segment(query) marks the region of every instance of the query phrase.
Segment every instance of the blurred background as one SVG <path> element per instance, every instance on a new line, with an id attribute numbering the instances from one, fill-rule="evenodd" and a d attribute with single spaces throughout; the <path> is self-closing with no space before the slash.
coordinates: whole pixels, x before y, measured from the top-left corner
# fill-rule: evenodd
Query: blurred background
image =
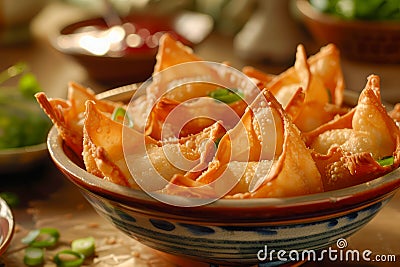
<path id="1" fill-rule="evenodd" d="M 67 37 L 82 32 L 93 36 L 93 30 L 97 30 L 127 22 L 131 25 L 137 23 L 142 28 L 152 28 L 155 32 L 168 30 L 177 31 L 202 59 L 218 62 L 228 61 L 239 70 L 248 64 L 268 73 L 278 74 L 293 64 L 297 44 L 303 43 L 308 54 L 315 54 L 333 36 L 343 55 L 343 68 L 348 90 L 360 91 L 364 86 L 368 75 L 372 73 L 381 75 L 384 98 L 393 103 L 399 101 L 395 79 L 399 69 L 399 34 L 398 17 L 391 15 L 399 10 L 399 0 L 369 0 L 365 1 L 351 0 L 314 0 L 309 3 L 305 0 L 103 0 L 0 0 L 0 68 L 5 69 L 19 61 L 27 62 L 43 87 L 51 95 L 64 95 L 67 82 L 72 80 L 91 87 L 99 91 L 124 84 L 143 81 L 148 78 L 154 59 L 142 58 L 152 52 L 137 47 L 117 53 L 110 50 L 100 55 L 83 51 L 81 46 L 71 42 Z M 393 31 L 385 35 L 379 35 L 381 28 L 370 30 L 368 25 L 359 25 L 352 31 L 360 32 L 360 28 L 368 29 L 367 34 L 356 36 L 351 30 L 346 38 L 340 36 L 341 32 L 346 32 L 349 26 L 333 27 L 343 22 L 367 20 L 371 24 L 380 24 L 387 19 L 390 14 L 390 25 L 383 26 Z M 368 17 L 368 10 L 375 10 L 383 5 L 380 18 Z M 330 17 L 335 10 L 339 12 L 331 22 L 329 18 L 321 17 L 321 13 Z M 305 4 L 299 2 L 304 2 L 313 7 L 298 8 Z M 384 48 L 375 48 L 383 42 L 387 44 Z M 351 45 L 351 40 L 358 38 L 357 43 Z M 391 51 L 390 55 L 385 55 L 386 51 Z M 65 37 L 61 42 L 59 36 Z M 360 53 L 356 58 L 351 56 Z"/>

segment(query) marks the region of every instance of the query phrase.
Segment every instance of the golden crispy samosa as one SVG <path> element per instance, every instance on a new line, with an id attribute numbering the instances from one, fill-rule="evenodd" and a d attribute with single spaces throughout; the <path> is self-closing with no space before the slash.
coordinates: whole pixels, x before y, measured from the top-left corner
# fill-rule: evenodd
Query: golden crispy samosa
<path id="1" fill-rule="evenodd" d="M 66 143 L 77 155 L 81 155 L 83 149 L 82 145 L 83 139 L 83 120 L 85 108 L 85 102 L 88 100 L 95 101 L 98 105 L 99 109 L 105 112 L 112 113 L 115 108 L 122 105 L 118 103 L 105 100 L 100 100 L 96 99 L 95 93 L 90 89 L 73 82 L 70 82 L 68 87 L 67 100 L 55 98 L 53 99 L 48 98 L 44 92 L 37 93 L 35 96 L 42 108 L 52 121 L 57 128 L 61 136 Z"/>
<path id="2" fill-rule="evenodd" d="M 266 90 L 255 101 L 242 117 L 241 122 L 221 139 L 214 160 L 209 164 L 209 168 L 196 179 L 191 181 L 190 177 L 183 175 L 176 175 L 171 181 L 176 184 L 188 187 L 188 191 L 178 190 L 174 187 L 166 188 L 165 191 L 172 194 L 180 194 L 189 195 L 191 191 L 193 196 L 200 197 L 203 191 L 206 198 L 210 196 L 213 189 L 216 196 L 224 193 L 226 198 L 273 197 L 287 197 L 315 193 L 323 191 L 321 178 L 317 168 L 311 156 L 311 152 L 305 145 L 298 129 L 284 112 L 281 106 L 270 92 Z M 199 187 L 208 185 L 204 191 L 191 190 L 191 187 Z"/>
<path id="3" fill-rule="evenodd" d="M 304 133 L 307 145 L 311 147 L 314 151 L 313 156 L 322 175 L 325 190 L 332 190 L 346 187 L 368 181 L 398 167 L 400 162 L 400 135 L 399 130 L 394 121 L 388 114 L 380 99 L 380 87 L 379 76 L 375 75 L 369 75 L 366 86 L 360 94 L 357 106 L 353 108 L 350 112 L 329 122 L 310 132 Z M 391 158 L 391 164 L 383 166 L 378 162 L 385 158 Z"/>

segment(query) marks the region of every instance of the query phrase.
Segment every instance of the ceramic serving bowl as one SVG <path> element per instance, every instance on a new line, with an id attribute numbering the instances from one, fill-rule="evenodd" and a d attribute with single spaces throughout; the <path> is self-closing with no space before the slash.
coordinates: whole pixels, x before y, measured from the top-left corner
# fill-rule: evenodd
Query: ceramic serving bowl
<path id="1" fill-rule="evenodd" d="M 314 8 L 308 0 L 296 0 L 296 4 L 300 17 L 311 34 L 319 44 L 333 43 L 337 45 L 343 55 L 348 58 L 354 60 L 371 62 L 376 63 L 400 63 L 400 23 L 397 21 L 376 21 L 354 20 L 346 20 L 329 14 L 323 13 Z"/>
<path id="2" fill-rule="evenodd" d="M 14 220 L 13 215 L 8 205 L 5 200 L 0 197 L 0 255 L 2 255 L 7 249 L 12 239 L 14 232 L 14 228 L 15 224 Z"/>
<path id="3" fill-rule="evenodd" d="M 169 254 L 215 265 L 249 265 L 270 266 L 287 263 L 285 259 L 278 259 L 276 253 L 268 254 L 268 251 L 318 251 L 335 245 L 338 241 L 351 235 L 368 223 L 391 198 L 400 186 L 400 169 L 366 183 L 339 190 L 297 197 L 236 200 L 228 199 L 221 199 L 207 205 L 194 207 L 182 207 L 166 204 L 151 197 L 144 192 L 117 185 L 99 178 L 89 173 L 83 168 L 82 160 L 75 156 L 64 144 L 56 128 L 53 127 L 48 136 L 48 149 L 55 164 L 66 177 L 77 186 L 96 211 L 124 233 L 150 247 Z M 126 92 L 120 92 L 119 96 L 125 96 Z M 109 96 L 106 90 L 102 95 Z M 113 100 L 121 100 L 118 96 Z M 180 198 L 175 195 L 170 198 Z"/>
<path id="4" fill-rule="evenodd" d="M 158 39 L 164 32 L 168 32 L 187 46 L 193 47 L 203 41 L 209 34 L 213 28 L 213 21 L 210 16 L 195 12 L 184 11 L 171 14 L 146 13 L 140 13 L 123 17 L 117 26 L 118 30 L 113 32 L 106 38 L 98 38 L 94 41 L 90 42 L 95 37 L 104 36 L 98 32 L 117 27 L 108 24 L 104 18 L 98 17 L 77 21 L 62 27 L 57 33 L 50 36 L 50 41 L 53 47 L 60 52 L 71 57 L 83 66 L 94 80 L 111 87 L 116 87 L 125 84 L 145 81 L 151 76 L 156 62 L 156 56 L 158 49 Z M 125 38 L 121 46 L 116 49 L 112 47 L 106 53 L 102 50 L 106 45 L 104 39 L 111 40 L 121 31 L 120 25 L 125 32 Z"/>
<path id="5" fill-rule="evenodd" d="M 41 163 L 48 159 L 48 152 L 46 143 L 43 143 L 35 145 L 15 148 L 4 149 L 0 150 L 0 174 L 9 173 L 13 173 L 25 171 L 30 170 L 36 167 Z"/>

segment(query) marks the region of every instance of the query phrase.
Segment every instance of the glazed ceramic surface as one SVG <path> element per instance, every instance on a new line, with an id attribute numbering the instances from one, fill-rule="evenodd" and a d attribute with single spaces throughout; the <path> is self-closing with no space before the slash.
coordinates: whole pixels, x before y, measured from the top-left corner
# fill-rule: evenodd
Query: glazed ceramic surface
<path id="1" fill-rule="evenodd" d="M 150 216 L 137 211 L 133 208 L 122 208 L 116 203 L 84 191 L 85 196 L 97 211 L 119 229 L 144 244 L 170 254 L 185 256 L 204 262 L 227 265 L 232 264 L 260 264 L 260 266 L 269 266 L 266 264 L 286 263 L 269 252 L 274 251 L 295 251 L 312 250 L 316 252 L 329 246 L 334 246 L 340 240 L 349 236 L 373 218 L 373 217 L 387 201 L 377 202 L 347 211 L 341 214 L 299 220 L 282 222 L 262 222 L 254 224 L 250 224 L 234 221 L 221 224 L 202 222 L 196 222 L 189 218 L 176 220 L 168 218 L 163 214 L 154 215 Z M 314 261 L 320 256 L 315 255 Z M 297 260 L 304 260 L 300 256 Z M 290 260 L 286 254 L 286 260 Z"/>
<path id="2" fill-rule="evenodd" d="M 48 142 L 50 154 L 55 163 L 68 179 L 78 186 L 84 195 L 98 213 L 106 218 L 119 229 L 128 235 L 151 247 L 164 252 L 189 257 L 199 261 L 216 264 L 254 264 L 259 263 L 261 267 L 284 262 L 274 257 L 268 257 L 264 262 L 263 254 L 267 245 L 268 251 L 291 250 L 319 250 L 335 245 L 339 239 L 349 236 L 371 220 L 390 199 L 400 185 L 400 170 L 398 169 L 384 176 L 363 184 L 339 190 L 305 196 L 275 199 L 258 199 L 236 200 L 222 199 L 205 206 L 186 208 L 173 206 L 157 201 L 141 191 L 131 189 L 108 182 L 88 173 L 79 166 L 79 161 L 64 145 L 55 128 L 50 131 Z"/>
<path id="3" fill-rule="evenodd" d="M 123 232 L 145 244 L 160 251 L 175 255 L 187 257 L 198 261 L 220 265 L 249 265 L 258 264 L 263 267 L 274 266 L 287 263 L 290 259 L 278 259 L 276 253 L 269 254 L 273 251 L 281 251 L 313 251 L 317 252 L 336 245 L 368 223 L 390 199 L 400 186 L 400 169 L 366 183 L 339 190 L 297 197 L 232 200 L 233 199 L 221 199 L 204 206 L 190 207 L 181 207 L 169 205 L 152 198 L 144 192 L 117 185 L 99 178 L 85 171 L 81 159 L 65 146 L 55 127 L 49 133 L 48 144 L 49 152 L 55 164 L 66 177 L 75 184 L 98 213 Z M 137 88 L 136 84 L 103 92 L 97 97 L 117 101 L 122 101 L 130 98 Z M 350 105 L 356 104 L 357 93 L 345 92 L 345 102 Z"/>
<path id="4" fill-rule="evenodd" d="M 49 38 L 54 48 L 62 53 L 70 56 L 83 66 L 91 77 L 104 84 L 114 87 L 136 82 L 142 82 L 148 79 L 152 74 L 156 60 L 156 56 L 158 49 L 158 43 L 148 47 L 144 45 L 139 48 L 127 48 L 117 52 L 103 54 L 99 55 L 91 53 L 82 49 L 81 44 L 82 33 L 92 28 L 107 29 L 109 26 L 103 18 L 92 18 L 73 23 L 61 28 L 56 35 Z M 204 14 L 189 11 L 180 13 L 164 15 L 158 14 L 137 14 L 128 16 L 121 19 L 121 24 L 132 24 L 131 27 L 139 27 L 139 29 L 146 31 L 154 36 L 162 32 L 170 32 L 180 41 L 186 45 L 192 47 L 203 41 L 209 34 L 213 28 L 213 21 L 211 17 Z M 193 27 L 196 27 L 197 31 L 193 31 Z M 87 32 L 89 36 L 90 31 Z"/>
<path id="5" fill-rule="evenodd" d="M 0 173 L 11 173 L 25 171 L 37 167 L 39 163 L 47 159 L 48 159 L 48 153 L 46 143 L 41 143 L 41 144 L 24 147 L 17 148 L 13 148 L 0 150 Z"/>
<path id="6" fill-rule="evenodd" d="M 2 255 L 6 250 L 12 238 L 14 230 L 14 225 L 15 225 L 12 213 L 9 207 L 6 202 L 6 201 L 1 198 L 0 199 L 0 255 Z"/>
<path id="7" fill-rule="evenodd" d="M 400 24 L 395 21 L 376 21 L 354 20 L 345 20 L 332 15 L 323 13 L 314 8 L 307 0 L 296 0 L 296 5 L 301 18 L 313 37 L 321 44 L 332 43 L 336 44 L 344 56 L 352 60 L 363 61 L 378 63 L 400 63 L 400 51 L 399 47 L 400 33 Z"/>

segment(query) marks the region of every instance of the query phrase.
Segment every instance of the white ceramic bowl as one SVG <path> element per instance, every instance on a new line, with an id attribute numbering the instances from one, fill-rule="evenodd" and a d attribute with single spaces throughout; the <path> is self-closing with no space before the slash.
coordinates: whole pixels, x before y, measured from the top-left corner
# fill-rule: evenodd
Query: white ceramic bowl
<path id="1" fill-rule="evenodd" d="M 48 158 L 48 152 L 46 143 L 41 143 L 41 144 L 23 147 L 18 148 L 14 148 L 4 149 L 0 150 L 0 173 L 12 173 L 26 171 L 35 168 Z"/>
<path id="2" fill-rule="evenodd" d="M 0 255 L 2 255 L 7 249 L 11 241 L 12 237 L 14 233 L 14 228 L 15 224 L 12 212 L 11 211 L 5 200 L 3 200 L 0 196 Z"/>

